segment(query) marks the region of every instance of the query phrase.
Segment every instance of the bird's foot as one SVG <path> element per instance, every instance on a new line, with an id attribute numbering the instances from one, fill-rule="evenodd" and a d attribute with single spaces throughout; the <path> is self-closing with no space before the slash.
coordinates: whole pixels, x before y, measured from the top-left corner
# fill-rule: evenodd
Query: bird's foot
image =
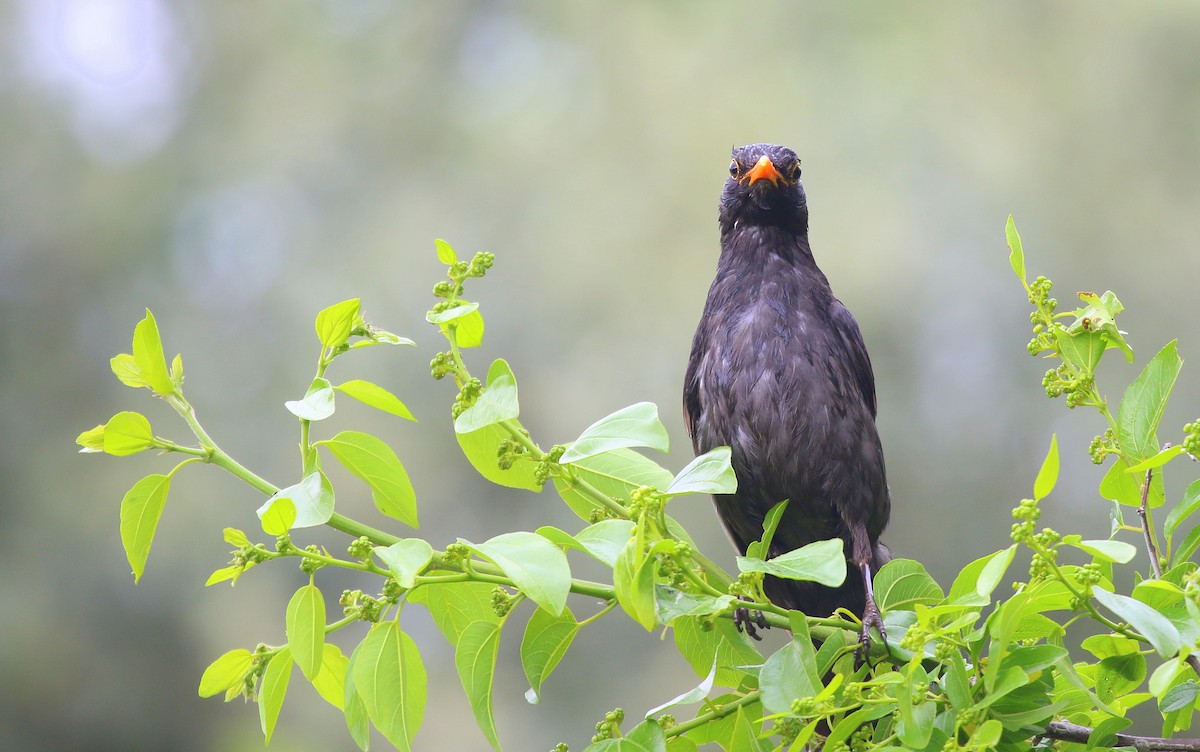
<path id="1" fill-rule="evenodd" d="M 752 612 L 748 609 L 743 607 L 735 609 L 733 613 L 733 619 L 735 626 L 739 632 L 744 632 L 756 641 L 761 641 L 762 637 L 758 633 L 758 629 L 769 629 L 770 626 L 761 610 L 757 610 Z"/>
<path id="2" fill-rule="evenodd" d="M 855 652 L 855 665 L 860 666 L 869 662 L 871 642 L 871 627 L 877 629 L 885 649 L 887 648 L 887 638 L 881 613 L 873 598 L 867 598 L 862 619 L 862 629 L 858 647 Z"/>

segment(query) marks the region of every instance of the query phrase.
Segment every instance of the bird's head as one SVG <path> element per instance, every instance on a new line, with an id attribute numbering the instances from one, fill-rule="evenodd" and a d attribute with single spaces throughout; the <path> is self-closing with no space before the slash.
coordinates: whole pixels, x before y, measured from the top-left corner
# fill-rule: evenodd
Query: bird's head
<path id="1" fill-rule="evenodd" d="M 805 194 L 800 179 L 800 161 L 795 152 L 786 147 L 769 144 L 752 144 L 733 149 L 729 170 L 730 176 L 725 184 L 720 203 L 719 219 L 723 235 L 741 226 L 776 226 L 802 233 L 807 233 L 808 217 Z"/>

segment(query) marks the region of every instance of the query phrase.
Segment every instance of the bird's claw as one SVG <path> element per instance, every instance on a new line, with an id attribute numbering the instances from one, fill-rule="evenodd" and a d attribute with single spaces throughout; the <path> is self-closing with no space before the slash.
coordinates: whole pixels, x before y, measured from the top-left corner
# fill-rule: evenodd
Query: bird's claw
<path id="1" fill-rule="evenodd" d="M 862 628 L 858 647 L 855 652 L 855 667 L 869 663 L 871 642 L 872 642 L 871 631 L 872 626 L 878 630 L 882 642 L 886 650 L 887 644 L 887 638 L 881 613 L 873 598 L 868 598 L 864 610 L 862 618 Z"/>
<path id="2" fill-rule="evenodd" d="M 770 626 L 761 610 L 751 611 L 743 606 L 734 610 L 733 615 L 734 624 L 739 632 L 744 632 L 754 640 L 761 641 L 763 637 L 758 634 L 758 629 L 769 629 Z"/>

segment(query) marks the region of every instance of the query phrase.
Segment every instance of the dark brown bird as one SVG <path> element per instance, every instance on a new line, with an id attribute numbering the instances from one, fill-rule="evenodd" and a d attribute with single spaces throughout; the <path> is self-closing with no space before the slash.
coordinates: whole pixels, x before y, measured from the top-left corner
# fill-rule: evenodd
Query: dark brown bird
<path id="1" fill-rule="evenodd" d="M 719 209 L 721 251 L 716 272 L 694 339 L 684 387 L 685 420 L 697 453 L 728 444 L 738 482 L 737 493 L 713 497 L 724 526 L 741 552 L 762 536 L 764 515 L 780 500 L 791 499 L 772 542 L 771 557 L 819 540 L 842 537 L 849 572 L 839 588 L 768 577 L 764 589 L 774 604 L 825 617 L 841 606 L 864 618 L 863 643 L 869 642 L 869 627 L 883 628 L 871 587 L 871 575 L 891 557 L 878 538 L 889 520 L 890 508 L 883 453 L 875 422 L 876 400 L 873 371 L 857 322 L 833 293 L 826 278 L 815 263 L 808 239 L 808 212 L 798 156 L 787 147 L 757 143 L 734 149 Z"/>

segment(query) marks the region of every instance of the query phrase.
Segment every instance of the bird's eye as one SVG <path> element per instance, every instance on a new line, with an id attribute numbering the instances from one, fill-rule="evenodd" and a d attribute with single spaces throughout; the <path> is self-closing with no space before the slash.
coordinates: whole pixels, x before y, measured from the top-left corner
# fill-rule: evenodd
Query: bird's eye
<path id="1" fill-rule="evenodd" d="M 734 160 L 731 160 L 729 167 L 729 171 L 731 176 L 736 177 L 738 176 L 739 166 L 735 158 Z"/>
<path id="2" fill-rule="evenodd" d="M 794 180 L 798 179 L 801 174 L 801 167 L 798 161 L 789 167 L 789 179 Z"/>

